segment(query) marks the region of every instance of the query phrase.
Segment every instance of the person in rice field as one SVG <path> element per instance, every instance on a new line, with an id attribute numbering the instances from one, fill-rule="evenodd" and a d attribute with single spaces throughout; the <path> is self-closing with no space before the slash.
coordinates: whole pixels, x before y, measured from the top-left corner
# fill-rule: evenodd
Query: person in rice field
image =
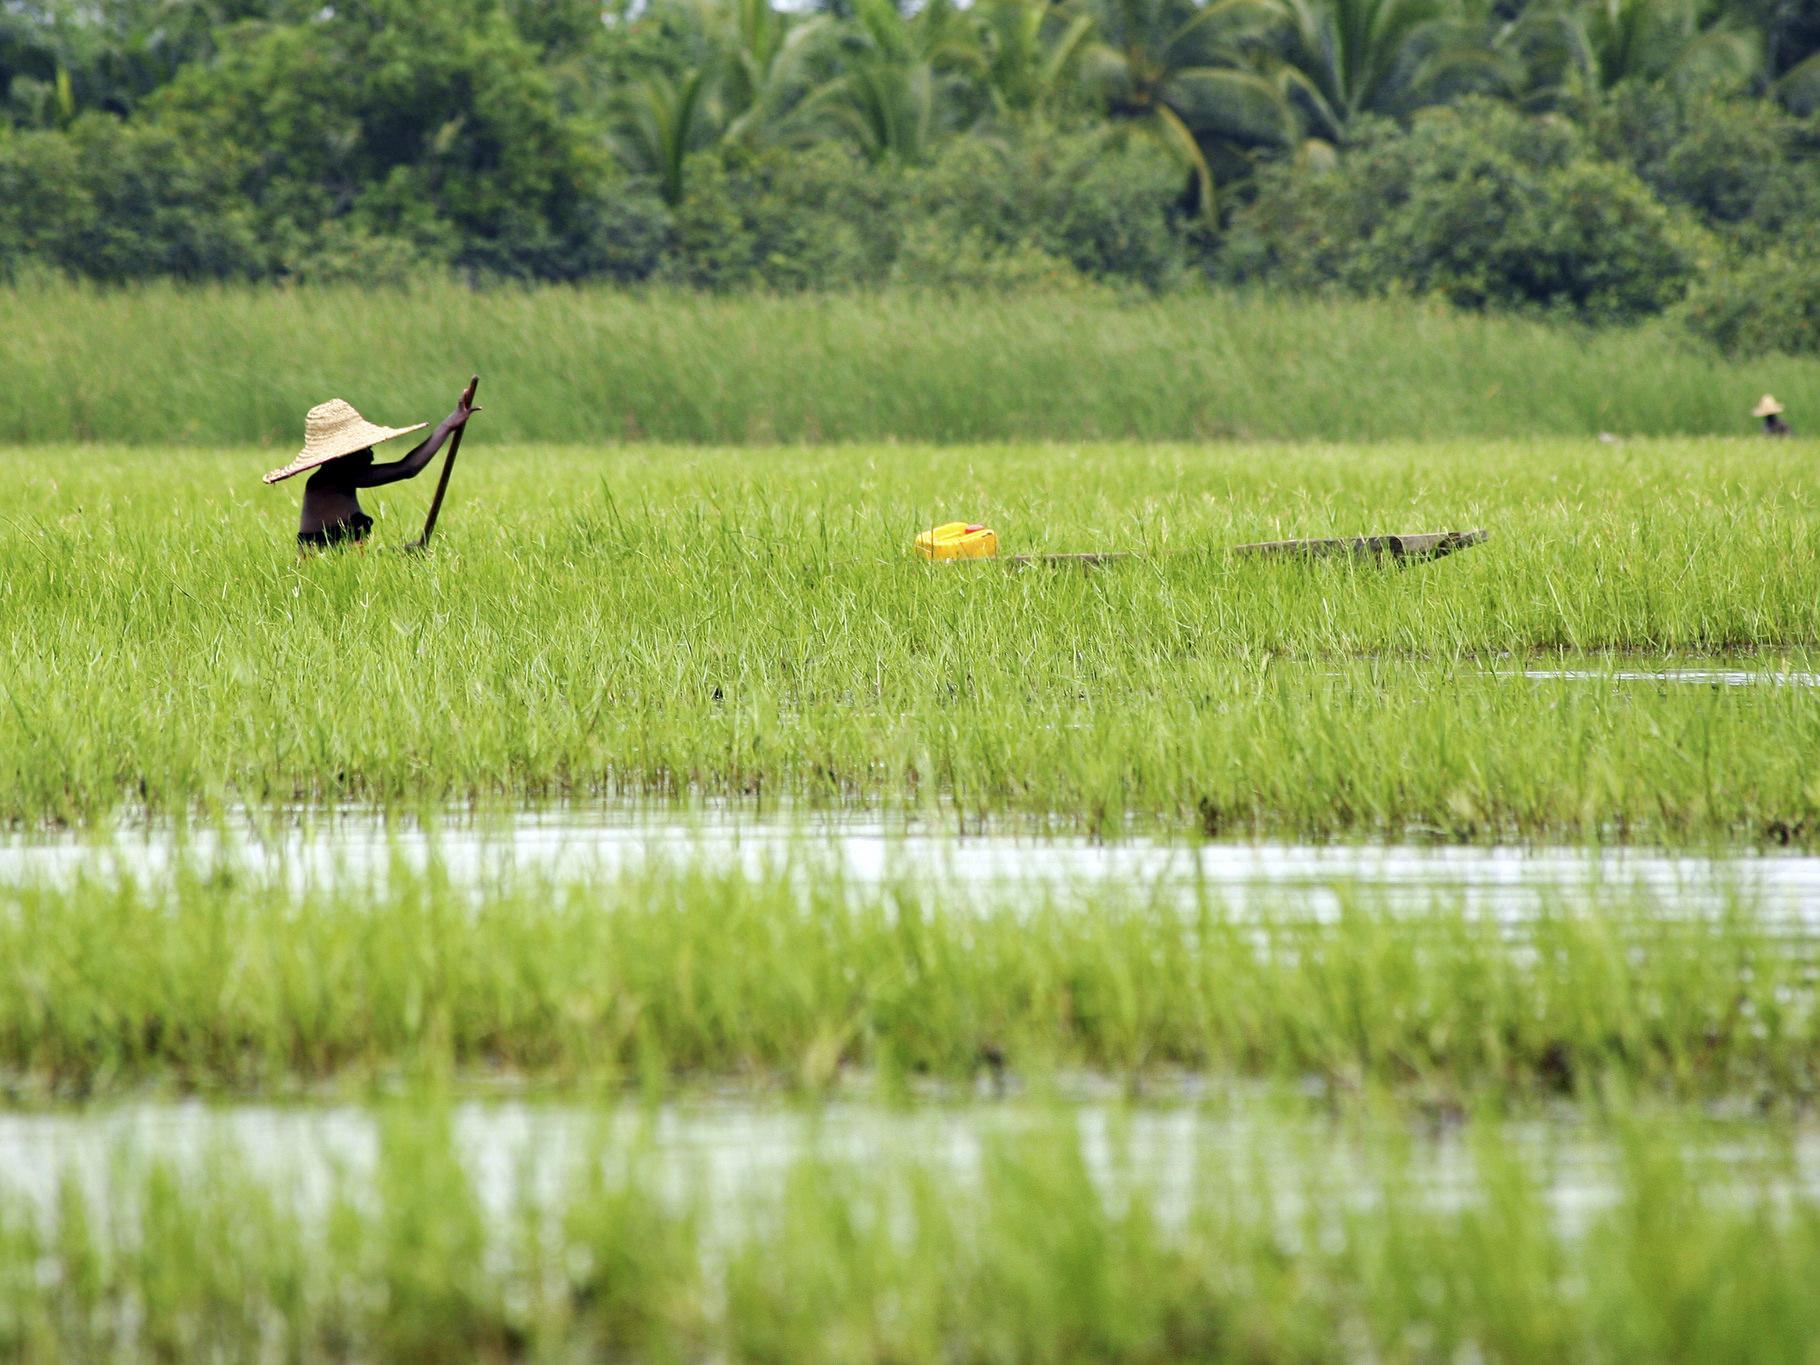
<path id="1" fill-rule="evenodd" d="M 1752 415 L 1763 421 L 1762 434 L 1773 437 L 1785 437 L 1791 434 L 1791 428 L 1783 419 L 1784 407 L 1772 395 L 1765 393 L 1754 408 Z"/>
<path id="2" fill-rule="evenodd" d="M 370 533 L 373 522 L 360 506 L 357 491 L 409 479 L 422 472 L 452 434 L 462 428 L 479 407 L 471 404 L 471 386 L 450 414 L 437 425 L 430 436 L 398 461 L 374 463 L 373 446 L 428 426 L 422 422 L 398 429 L 369 422 L 350 404 L 337 397 L 308 410 L 304 447 L 289 464 L 266 473 L 264 482 L 272 484 L 310 470 L 315 471 L 305 484 L 298 535 L 299 546 L 306 549 L 360 543 Z"/>

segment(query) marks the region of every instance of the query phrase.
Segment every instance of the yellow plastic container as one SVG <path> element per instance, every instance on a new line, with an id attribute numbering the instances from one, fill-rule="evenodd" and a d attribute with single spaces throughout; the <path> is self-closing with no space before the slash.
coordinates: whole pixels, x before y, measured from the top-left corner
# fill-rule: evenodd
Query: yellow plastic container
<path id="1" fill-rule="evenodd" d="M 916 549 L 925 559 L 942 560 L 995 557 L 999 546 L 996 533 L 982 524 L 952 522 L 936 526 L 918 535 L 915 542 Z"/>

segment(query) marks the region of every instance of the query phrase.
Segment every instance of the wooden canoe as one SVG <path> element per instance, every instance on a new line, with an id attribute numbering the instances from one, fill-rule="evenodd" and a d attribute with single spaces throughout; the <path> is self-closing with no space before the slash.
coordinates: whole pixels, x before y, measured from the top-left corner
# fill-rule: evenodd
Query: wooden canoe
<path id="1" fill-rule="evenodd" d="M 1483 529 L 1427 533 L 1378 535 L 1347 538 L 1291 540 L 1248 544 L 1235 547 L 1232 553 L 1242 555 L 1299 558 L 1315 558 L 1343 556 L 1418 561 L 1436 559 L 1484 542 L 1489 534 Z"/>
<path id="2" fill-rule="evenodd" d="M 1489 533 L 1482 529 L 1461 531 L 1384 535 L 1329 539 L 1310 539 L 1255 543 L 1232 547 L 1231 554 L 1306 559 L 1342 556 L 1412 562 L 1436 559 L 1486 541 Z M 1135 551 L 1099 551 L 1093 552 L 1053 553 L 959 559 L 945 562 L 1019 566 L 1040 565 L 1092 567 L 1140 557 Z"/>
<path id="3" fill-rule="evenodd" d="M 1107 563 L 1137 557 L 1133 551 L 1105 551 L 1101 552 L 1082 552 L 1017 555 L 998 561 L 1019 566 L 1034 564 L 1067 565 L 1077 565 L 1088 568 Z"/>

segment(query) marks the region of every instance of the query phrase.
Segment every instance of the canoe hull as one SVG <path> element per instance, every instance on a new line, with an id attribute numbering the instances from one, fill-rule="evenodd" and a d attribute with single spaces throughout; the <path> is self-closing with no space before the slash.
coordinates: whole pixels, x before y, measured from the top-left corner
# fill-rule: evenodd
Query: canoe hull
<path id="1" fill-rule="evenodd" d="M 1252 556 L 1300 558 L 1350 557 L 1359 558 L 1384 558 L 1408 561 L 1436 559 L 1484 542 L 1489 534 L 1482 529 L 1459 531 L 1381 535 L 1346 538 L 1289 540 L 1248 544 L 1234 547 L 1233 554 Z"/>

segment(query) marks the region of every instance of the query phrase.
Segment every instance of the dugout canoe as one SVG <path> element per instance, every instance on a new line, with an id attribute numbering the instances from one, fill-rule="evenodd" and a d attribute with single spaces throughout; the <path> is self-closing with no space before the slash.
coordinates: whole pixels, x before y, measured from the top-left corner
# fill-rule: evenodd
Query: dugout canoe
<path id="1" fill-rule="evenodd" d="M 1457 531 L 1397 534 L 1325 539 L 1305 539 L 1254 543 L 1231 547 L 1234 555 L 1303 559 L 1349 556 L 1358 558 L 1415 562 L 1436 559 L 1488 540 L 1488 532 L 1483 529 Z M 943 561 L 957 563 L 993 563 L 1012 566 L 1050 565 L 1088 568 L 1141 557 L 1134 551 L 1092 551 L 994 556 Z"/>
<path id="2" fill-rule="evenodd" d="M 1086 568 L 1137 557 L 1133 551 L 1103 551 L 1099 552 L 1076 552 L 1015 555 L 999 561 L 1018 566 L 1034 564 L 1065 565 L 1078 565 Z"/>
<path id="3" fill-rule="evenodd" d="M 1484 529 L 1425 533 L 1374 535 L 1348 538 L 1304 539 L 1255 543 L 1233 547 L 1236 555 L 1293 558 L 1353 557 L 1419 561 L 1436 559 L 1484 542 L 1489 536 Z"/>

